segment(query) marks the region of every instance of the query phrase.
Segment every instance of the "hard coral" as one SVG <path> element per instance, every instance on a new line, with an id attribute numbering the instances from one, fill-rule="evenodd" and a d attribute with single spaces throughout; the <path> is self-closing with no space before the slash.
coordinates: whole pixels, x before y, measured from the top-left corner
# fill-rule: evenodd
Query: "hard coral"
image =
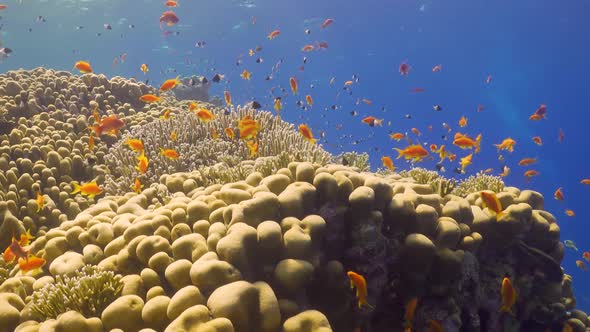
<path id="1" fill-rule="evenodd" d="M 484 190 L 489 190 L 493 191 L 497 193 L 501 192 L 504 188 L 504 184 L 503 180 L 499 177 L 486 174 L 480 172 L 475 174 L 460 182 L 458 186 L 454 189 L 452 193 L 459 196 L 464 197 L 472 193 L 478 192 Z"/>
<path id="2" fill-rule="evenodd" d="M 99 317 L 104 309 L 119 296 L 123 287 L 120 275 L 116 275 L 110 271 L 105 271 L 96 266 L 87 265 L 70 277 L 58 275 L 54 283 L 49 283 L 33 293 L 32 298 L 28 305 L 35 319 L 42 321 L 53 318 L 57 318 L 61 314 L 71 310 L 81 313 L 85 318 L 94 317 Z"/>

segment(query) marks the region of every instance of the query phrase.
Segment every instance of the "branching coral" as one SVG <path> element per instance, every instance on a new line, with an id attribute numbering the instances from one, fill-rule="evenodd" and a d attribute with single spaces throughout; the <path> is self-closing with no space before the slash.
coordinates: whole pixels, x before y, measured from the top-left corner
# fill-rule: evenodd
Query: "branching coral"
<path id="1" fill-rule="evenodd" d="M 470 194 L 476 192 L 484 190 L 490 190 L 496 192 L 500 192 L 504 189 L 504 184 L 503 180 L 499 177 L 486 174 L 480 172 L 476 174 L 471 176 L 460 182 L 458 186 L 454 189 L 452 193 L 459 196 L 465 197 Z"/>
<path id="2" fill-rule="evenodd" d="M 404 177 L 410 177 L 414 179 L 417 183 L 422 184 L 430 184 L 441 176 L 435 171 L 428 170 L 424 168 L 415 167 L 407 171 L 402 171 L 398 173 Z"/>
<path id="3" fill-rule="evenodd" d="M 42 288 L 36 291 L 32 294 L 32 298 L 28 305 L 35 318 L 41 321 L 48 319 L 55 318 L 59 315 L 73 309 L 86 317 L 100 317 L 103 310 L 119 296 L 122 290 L 123 286 L 120 275 L 116 275 L 111 271 L 106 271 L 102 270 L 96 266 L 87 265 L 77 272 L 71 277 L 61 275 L 57 276 L 55 282 L 47 284 Z"/>
<path id="4" fill-rule="evenodd" d="M 145 185 L 158 182 L 163 174 L 201 170 L 205 173 L 213 173 L 213 178 L 220 178 L 230 181 L 249 173 L 245 170 L 232 169 L 239 166 L 243 160 L 251 160 L 249 150 L 244 141 L 236 137 L 232 140 L 225 133 L 225 128 L 232 128 L 237 133 L 237 121 L 247 115 L 252 116 L 259 124 L 261 129 L 258 135 L 259 150 L 256 157 L 277 156 L 284 152 L 290 161 L 307 161 L 324 164 L 330 160 L 331 155 L 320 147 L 307 141 L 295 130 L 293 125 L 282 121 L 268 112 L 239 107 L 236 111 L 226 112 L 222 109 L 209 108 L 215 115 L 215 119 L 203 124 L 192 112 L 171 108 L 174 116 L 168 120 L 159 120 L 134 128 L 117 143 L 113 147 L 105 158 L 111 172 L 106 181 L 106 191 L 111 194 L 121 194 L 127 192 L 135 178 L 139 176 Z M 136 158 L 137 154 L 128 148 L 125 143 L 128 138 L 137 138 L 143 141 L 145 152 L 150 164 L 147 172 L 141 176 L 136 169 L 137 162 Z M 174 148 L 181 156 L 175 160 L 168 159 L 160 154 L 160 148 Z M 176 142 L 169 138 L 174 131 L 177 135 Z M 269 168 L 268 160 L 265 160 L 260 167 Z M 215 140 L 211 134 L 214 130 L 220 135 Z M 226 165 L 205 169 L 221 162 Z M 266 174 L 276 168 L 271 166 Z"/>
<path id="5" fill-rule="evenodd" d="M 10 273 L 13 269 L 15 267 L 16 263 L 12 262 L 12 263 L 5 262 L 3 258 L 0 258 L 0 285 L 7 279 L 10 277 Z"/>
<path id="6" fill-rule="evenodd" d="M 331 162 L 358 168 L 361 171 L 368 171 L 370 168 L 369 159 L 369 155 L 366 153 L 360 153 L 354 151 L 350 152 L 345 152 L 338 155 L 333 158 Z"/>

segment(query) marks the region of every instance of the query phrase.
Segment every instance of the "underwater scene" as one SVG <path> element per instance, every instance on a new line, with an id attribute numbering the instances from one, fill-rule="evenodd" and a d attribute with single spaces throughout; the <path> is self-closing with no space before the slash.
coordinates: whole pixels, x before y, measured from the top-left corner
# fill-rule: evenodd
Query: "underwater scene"
<path id="1" fill-rule="evenodd" d="M 423 332 L 586 332 L 590 331 L 590 242 L 588 235 L 590 184 L 587 99 L 590 73 L 590 3 L 586 0 L 555 1 L 309 0 L 1 0 L 0 5 L 0 327 L 0 332 L 156 332 Z"/>

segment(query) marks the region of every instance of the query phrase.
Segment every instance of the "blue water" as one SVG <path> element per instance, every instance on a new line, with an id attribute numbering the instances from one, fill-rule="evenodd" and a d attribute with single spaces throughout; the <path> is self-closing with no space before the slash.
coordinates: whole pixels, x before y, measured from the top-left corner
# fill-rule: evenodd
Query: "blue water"
<path id="1" fill-rule="evenodd" d="M 388 132 L 408 132 L 414 126 L 423 133 L 419 142 L 452 145 L 451 140 L 443 142 L 440 135 L 447 134 L 440 124 L 447 121 L 455 132 L 460 116 L 467 116 L 469 124 L 461 130 L 473 135 L 483 133 L 482 153 L 476 156 L 466 175 L 491 167 L 497 175 L 502 165 L 493 145 L 510 136 L 517 141 L 514 154 L 502 153 L 512 173 L 505 179 L 508 185 L 537 190 L 545 195 L 547 209 L 557 216 L 563 239 L 574 240 L 580 251 L 567 250 L 563 265 L 567 273 L 573 275 L 579 308 L 590 312 L 590 287 L 588 273 L 577 268 L 575 262 L 590 246 L 585 230 L 590 214 L 585 208 L 590 189 L 579 182 L 590 175 L 586 146 L 590 144 L 587 128 L 590 118 L 587 111 L 590 47 L 588 42 L 590 2 L 586 0 L 554 1 L 457 1 L 366 0 L 362 1 L 279 1 L 179 0 L 180 7 L 174 9 L 180 19 L 179 25 L 163 28 L 173 33 L 165 37 L 157 19 L 165 9 L 163 0 L 60 1 L 6 0 L 8 8 L 0 12 L 0 41 L 15 52 L 0 67 L 0 71 L 41 66 L 69 70 L 77 60 L 90 60 L 95 72 L 149 80 L 153 86 L 178 75 L 204 75 L 211 78 L 215 72 L 225 74 L 228 81 L 213 86 L 210 93 L 220 96 L 225 89 L 231 92 L 235 103 L 242 104 L 255 99 L 271 110 L 274 97 L 283 95 L 283 116 L 287 121 L 309 124 L 317 137 L 322 130 L 326 133 L 325 147 L 333 153 L 354 150 L 370 153 L 373 167 L 379 166 L 382 155 L 397 156 L 391 148 L 405 146 L 389 139 Z M 368 114 L 391 122 L 391 126 L 371 128 L 360 122 Z M 535 122 L 527 119 L 541 103 L 547 105 L 549 119 Z M 312 110 L 304 111 L 294 105 L 307 94 L 314 98 Z M 303 53 L 301 47 L 326 40 L 329 49 Z M 522 157 L 538 157 L 539 163 L 527 169 L 516 164 Z M 299 81 L 299 95 L 291 96 L 288 81 L 292 75 Z M 541 175 L 526 183 L 522 172 L 530 168 L 538 170 Z M 405 60 L 412 68 L 408 76 L 400 76 L 398 66 Z M 562 186 L 566 199 L 562 203 L 553 199 L 553 191 Z M 283 62 L 271 81 L 263 80 L 281 58 Z M 360 81 L 351 85 L 352 97 L 342 87 L 356 74 Z M 245 69 L 252 72 L 252 81 L 244 81 L 238 75 Z M 448 176 L 457 176 L 452 171 L 458 164 L 445 161 Z M 325 18 L 334 18 L 334 23 L 325 29 L 318 28 Z M 113 65 L 113 59 L 127 52 L 126 62 Z M 276 28 L 282 33 L 272 41 L 265 37 Z M 371 99 L 374 105 L 356 104 L 357 98 Z M 531 138 L 538 135 L 543 139 L 543 146 L 534 145 Z M 142 63 L 148 64 L 150 70 L 146 76 L 138 69 Z M 247 50 L 262 46 L 260 53 L 250 57 Z M 556 141 L 560 127 L 566 135 L 563 143 Z M 571 218 L 563 214 L 566 208 L 574 209 L 576 216 Z M 271 92 L 274 86 L 284 87 L 287 93 Z M 431 68 L 442 63 L 442 71 L 433 74 Z M 206 41 L 205 48 L 195 48 L 196 41 Z M 435 103 L 444 107 L 440 113 L 432 110 Z M 434 168 L 434 162 L 427 161 L 419 166 Z M 303 71 L 299 70 L 305 56 L 309 59 Z M 485 105 L 485 111 L 476 113 L 477 104 Z M 409 92 L 416 87 L 425 88 L 423 93 Z M 105 30 L 102 24 L 111 24 L 113 30 Z M 484 83 L 489 74 L 493 77 L 491 84 Z M 408 168 L 406 164 L 395 162 L 399 168 Z M 40 14 L 47 22 L 36 22 Z M 461 157 L 467 153 L 453 149 Z M 242 63 L 237 67 L 236 60 L 241 57 Z M 255 63 L 260 56 L 265 62 Z M 310 36 L 303 32 L 311 28 Z"/>

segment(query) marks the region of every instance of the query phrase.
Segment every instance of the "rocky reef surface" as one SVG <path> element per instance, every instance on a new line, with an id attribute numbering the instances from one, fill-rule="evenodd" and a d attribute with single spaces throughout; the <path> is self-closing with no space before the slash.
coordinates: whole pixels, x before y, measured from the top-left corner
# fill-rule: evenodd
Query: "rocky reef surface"
<path id="1" fill-rule="evenodd" d="M 543 196 L 538 192 L 503 186 L 500 180 L 480 174 L 458 184 L 426 170 L 416 169 L 398 174 L 367 171 L 353 154 L 338 158 L 294 135 L 288 140 L 294 149 L 285 152 L 282 146 L 260 145 L 265 156 L 251 160 L 241 147 L 220 140 L 214 148 L 220 154 L 231 150 L 234 158 L 191 164 L 188 158 L 179 170 L 153 157 L 155 173 L 146 177 L 146 186 L 139 194 L 126 189 L 131 173 L 124 170 L 133 160 L 120 148 L 124 140 L 153 125 L 167 134 L 171 126 L 204 126 L 186 141 L 183 148 L 205 160 L 205 153 L 188 145 L 199 145 L 213 124 L 182 121 L 161 123 L 160 114 L 171 109 L 182 119 L 190 101 L 177 101 L 169 97 L 164 103 L 144 105 L 137 97 L 155 90 L 134 80 L 90 74 L 76 76 L 69 73 L 38 68 L 0 74 L 0 248 L 7 248 L 12 238 L 30 230 L 35 237 L 28 250 L 47 261 L 40 273 L 23 273 L 16 264 L 0 260 L 0 331 L 253 331 L 344 331 L 404 331 L 404 307 L 411 298 L 419 298 L 411 330 L 426 331 L 429 320 L 439 320 L 446 331 L 561 331 L 566 323 L 575 332 L 590 331 L 590 320 L 584 312 L 576 310 L 571 278 L 560 267 L 564 251 L 556 218 L 544 209 Z M 92 150 L 87 143 L 94 108 L 102 115 L 115 114 L 127 123 L 120 137 L 101 136 Z M 228 111 L 252 114 L 273 124 L 261 141 L 281 140 L 291 128 L 267 113 L 241 108 Z M 359 309 L 345 272 L 352 270 L 366 276 L 369 305 Z M 500 314 L 500 286 L 505 276 L 510 277 L 517 293 L 514 316 Z M 105 185 L 106 193 L 93 199 L 71 194 L 73 181 L 94 180 Z M 505 212 L 498 218 L 482 207 L 481 190 L 495 190 Z M 212 108 L 226 126 L 238 117 L 221 118 L 227 110 Z M 36 193 L 41 192 L 47 204 L 37 212 Z M 153 139 L 147 149 L 156 149 L 159 140 Z M 349 166 L 334 163 L 346 159 Z"/>

